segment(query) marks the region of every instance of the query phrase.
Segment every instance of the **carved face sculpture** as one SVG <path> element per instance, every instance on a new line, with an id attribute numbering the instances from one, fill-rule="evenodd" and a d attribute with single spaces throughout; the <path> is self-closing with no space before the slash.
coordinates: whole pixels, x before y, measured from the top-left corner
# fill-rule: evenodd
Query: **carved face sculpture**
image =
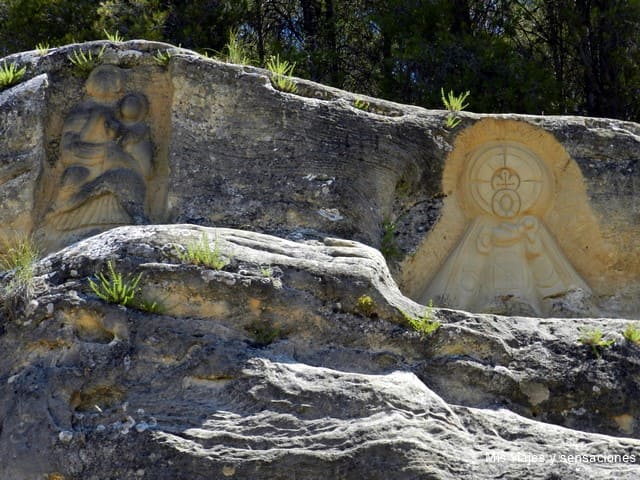
<path id="1" fill-rule="evenodd" d="M 462 207 L 468 220 L 467 228 L 463 236 L 429 286 L 427 295 L 441 304 L 476 311 L 496 311 L 496 306 L 507 300 L 521 305 L 520 311 L 525 313 L 544 314 L 548 307 L 549 299 L 575 288 L 589 290 L 587 286 L 568 262 L 542 220 L 552 205 L 553 178 L 545 163 L 524 146 L 513 142 L 490 143 L 469 154 L 467 165 L 459 179 L 458 185 Z"/>

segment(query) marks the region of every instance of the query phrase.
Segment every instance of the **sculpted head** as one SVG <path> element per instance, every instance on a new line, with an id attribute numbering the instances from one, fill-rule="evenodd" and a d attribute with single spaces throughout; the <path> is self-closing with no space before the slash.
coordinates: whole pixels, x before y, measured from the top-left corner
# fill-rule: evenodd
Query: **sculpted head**
<path id="1" fill-rule="evenodd" d="M 121 69 L 112 65 L 101 65 L 93 70 L 89 76 L 86 83 L 86 90 L 89 95 L 100 100 L 113 100 L 122 93 L 123 87 L 123 73 Z"/>
<path id="2" fill-rule="evenodd" d="M 144 119 L 148 112 L 149 106 L 148 101 L 145 96 L 139 93 L 128 93 L 119 103 L 119 112 L 120 116 L 125 122 L 132 123 L 138 122 Z"/>

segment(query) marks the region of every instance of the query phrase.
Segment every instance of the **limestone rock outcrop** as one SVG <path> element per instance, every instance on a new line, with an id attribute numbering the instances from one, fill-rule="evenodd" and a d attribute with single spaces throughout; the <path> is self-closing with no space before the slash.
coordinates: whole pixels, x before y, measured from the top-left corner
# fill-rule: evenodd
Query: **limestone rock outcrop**
<path id="1" fill-rule="evenodd" d="M 0 241 L 32 234 L 50 251 L 113 226 L 129 224 L 184 223 L 247 229 L 294 239 L 332 236 L 357 240 L 384 250 L 401 290 L 416 301 L 490 313 L 547 316 L 611 316 L 638 317 L 640 292 L 640 207 L 638 185 L 640 174 L 640 126 L 608 119 L 460 113 L 462 123 L 454 129 L 443 128 L 447 113 L 369 99 L 365 109 L 355 107 L 356 95 L 297 79 L 297 95 L 275 90 L 265 70 L 221 63 L 166 44 L 133 41 L 120 43 L 100 42 L 56 48 L 44 55 L 29 51 L 5 59 L 27 67 L 26 81 L 0 94 L 0 122 L 3 126 L 0 196 L 3 229 Z M 82 71 L 70 61 L 79 52 L 91 53 L 95 63 Z"/>
<path id="2" fill-rule="evenodd" d="M 356 478 L 529 479 L 636 478 L 640 474 L 639 391 L 640 365 L 639 348 L 622 340 L 620 333 L 630 321 L 605 319 L 543 319 L 478 315 L 436 308 L 432 313 L 442 324 L 434 334 L 423 337 L 407 325 L 406 315 L 419 316 L 425 309 L 400 294 L 379 251 L 356 242 L 332 239 L 295 242 L 254 232 L 183 225 L 121 227 L 81 241 L 36 263 L 34 295 L 14 321 L 3 323 L 0 352 L 0 473 L 3 478 L 125 479 L 216 478 Z M 126 280 L 140 277 L 141 302 L 127 308 L 98 299 L 89 282 L 110 266 Z M 221 270 L 185 263 L 183 250 L 206 240 L 225 264 Z M 618 343 L 597 353 L 579 342 L 579 327 L 601 328 Z M 361 296 L 370 296 L 372 308 L 362 309 Z"/>
<path id="3" fill-rule="evenodd" d="M 28 67 L 24 81 L 0 93 L 0 257 L 30 237 L 44 253 L 27 273 L 12 269 L 0 272 L 0 477 L 14 480 L 197 479 L 515 479 L 566 480 L 590 478 L 635 479 L 640 477 L 640 346 L 622 335 L 640 316 L 640 125 L 604 119 L 462 113 L 459 127 L 445 129 L 446 113 L 370 99 L 363 110 L 356 95 L 295 78 L 297 95 L 276 91 L 264 69 L 225 64 L 167 44 L 135 41 L 88 43 L 14 55 L 2 60 Z M 78 51 L 92 64 L 78 65 Z"/>

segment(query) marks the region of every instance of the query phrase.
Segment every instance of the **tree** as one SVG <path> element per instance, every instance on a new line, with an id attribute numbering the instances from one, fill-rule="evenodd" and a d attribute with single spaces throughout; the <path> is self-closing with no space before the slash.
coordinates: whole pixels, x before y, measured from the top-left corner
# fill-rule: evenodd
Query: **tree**
<path id="1" fill-rule="evenodd" d="M 164 6 L 168 13 L 164 29 L 164 40 L 183 47 L 201 51 L 217 52 L 222 51 L 224 46 L 228 39 L 229 31 L 236 30 L 246 18 L 248 6 L 248 0 L 205 0 L 196 2 L 184 0 L 164 0 Z"/>
<path id="2" fill-rule="evenodd" d="M 125 1 L 119 0 L 105 0 L 100 3 L 96 11 L 98 18 L 93 28 L 98 32 L 120 33 L 126 39 L 162 40 L 164 36 L 164 30 L 169 11 L 165 9 L 160 0 L 129 0 Z"/>
<path id="3" fill-rule="evenodd" d="M 93 28 L 93 23 L 96 18 L 96 3 L 89 0 L 8 0 L 0 3 L 0 54 L 4 55 L 15 52 L 34 49 L 39 42 L 47 43 L 53 46 L 95 39 Z"/>
<path id="4" fill-rule="evenodd" d="M 549 110 L 561 113 L 575 113 L 638 120 L 640 113 L 638 90 L 640 86 L 640 40 L 637 33 L 640 28 L 640 0 L 518 0 L 517 9 L 520 16 L 517 28 L 521 41 L 527 44 L 533 54 L 552 64 L 554 77 L 560 93 L 556 108 Z"/>
<path id="5" fill-rule="evenodd" d="M 0 55 L 33 48 L 39 41 L 53 45 L 105 37 L 104 30 L 130 38 L 162 40 L 203 52 L 223 52 L 231 31 L 238 42 L 251 50 L 251 57 L 262 67 L 273 54 L 296 64 L 295 74 L 351 91 L 432 108 L 440 107 L 440 88 L 456 92 L 471 91 L 471 108 L 476 111 L 493 112 L 586 114 L 640 120 L 640 0 L 204 0 L 196 2 L 181 0 L 0 0 Z"/>

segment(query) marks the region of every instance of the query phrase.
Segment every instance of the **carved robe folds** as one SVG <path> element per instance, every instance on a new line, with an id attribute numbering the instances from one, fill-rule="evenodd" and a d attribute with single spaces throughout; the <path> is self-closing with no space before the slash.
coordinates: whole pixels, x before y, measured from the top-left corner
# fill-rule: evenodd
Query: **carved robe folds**
<path id="1" fill-rule="evenodd" d="M 59 162 L 62 170 L 58 191 L 44 219 L 50 231 L 71 232 L 96 228 L 102 229 L 125 224 L 143 224 L 148 222 L 145 206 L 147 183 L 153 172 L 153 151 L 149 128 L 144 121 L 148 111 L 148 101 L 144 95 L 136 92 L 128 93 L 123 92 L 123 71 L 116 66 L 106 65 L 95 68 L 86 82 L 87 99 L 72 110 L 64 122 L 61 141 Z"/>
<path id="2" fill-rule="evenodd" d="M 528 309 L 539 315 L 548 311 L 547 300 L 575 289 L 590 290 L 566 259 L 541 219 L 551 205 L 551 191 L 553 184 L 550 173 L 542 161 L 525 148 L 513 142 L 486 146 L 473 154 L 466 170 L 460 180 L 463 208 L 469 222 L 464 234 L 428 287 L 427 295 L 439 304 L 449 305 L 473 311 L 492 311 L 496 305 L 505 300 L 522 304 L 526 314 Z"/>

